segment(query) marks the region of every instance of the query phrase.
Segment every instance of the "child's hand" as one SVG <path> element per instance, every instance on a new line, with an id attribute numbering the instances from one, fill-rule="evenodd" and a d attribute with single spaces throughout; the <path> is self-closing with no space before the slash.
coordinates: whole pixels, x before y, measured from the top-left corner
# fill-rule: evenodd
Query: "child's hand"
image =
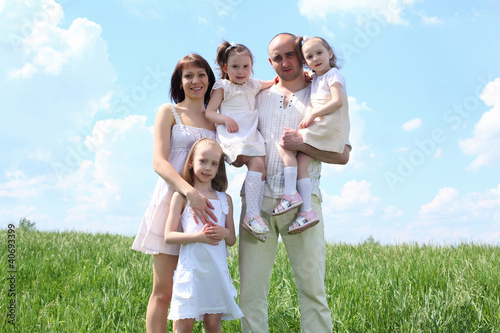
<path id="1" fill-rule="evenodd" d="M 229 230 L 219 225 L 214 223 L 210 223 L 210 225 L 206 228 L 205 229 L 205 235 L 211 239 L 215 241 L 219 242 L 224 239 L 228 236 Z"/>
<path id="2" fill-rule="evenodd" d="M 301 122 L 299 126 L 299 128 L 306 128 L 310 126 L 314 121 L 314 119 L 317 117 L 313 116 L 309 111 Z"/>
<path id="3" fill-rule="evenodd" d="M 229 133 L 237 132 L 239 129 L 239 127 L 236 121 L 233 119 L 229 117 L 227 117 L 225 123 L 225 125 Z"/>
<path id="4" fill-rule="evenodd" d="M 222 239 L 219 238 L 213 235 L 213 233 L 209 233 L 206 231 L 214 225 L 212 222 L 210 222 L 203 225 L 202 229 L 199 233 L 199 241 L 210 245 L 218 245 L 219 243 Z"/>
<path id="5" fill-rule="evenodd" d="M 306 71 L 304 71 L 304 74 L 305 80 L 307 83 L 311 83 L 312 81 L 312 72 Z"/>

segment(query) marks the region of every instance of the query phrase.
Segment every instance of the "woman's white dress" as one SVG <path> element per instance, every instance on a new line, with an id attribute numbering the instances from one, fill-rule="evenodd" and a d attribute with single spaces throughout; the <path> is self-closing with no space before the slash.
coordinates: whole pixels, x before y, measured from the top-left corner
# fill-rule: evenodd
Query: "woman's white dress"
<path id="1" fill-rule="evenodd" d="M 203 315 L 221 313 L 223 320 L 233 320 L 244 316 L 235 301 L 237 294 L 230 275 L 226 259 L 226 243 L 223 239 L 217 246 L 199 242 L 187 244 L 181 246 L 177 268 L 174 274 L 173 294 L 168 318 L 174 320 L 192 318 L 203 321 Z M 214 207 L 214 213 L 218 220 L 217 224 L 225 227 L 226 216 L 229 209 L 226 194 L 222 192 L 217 192 L 218 200 L 210 199 Z M 202 223 L 196 224 L 192 215 L 189 211 L 189 204 L 184 209 L 181 218 L 182 229 L 187 233 L 197 233 L 203 228 Z"/>
<path id="2" fill-rule="evenodd" d="M 214 85 L 213 90 L 222 88 L 224 91 L 224 98 L 219 108 L 219 112 L 230 117 L 235 120 L 239 127 L 238 132 L 229 133 L 225 125 L 221 124 L 217 125 L 217 140 L 225 153 L 226 161 L 230 164 L 234 162 L 238 155 L 251 156 L 265 156 L 265 141 L 258 129 L 258 112 L 255 108 L 255 97 L 262 87 L 262 81 L 249 78 L 244 84 L 238 85 L 226 79 L 220 79 Z"/>
<path id="3" fill-rule="evenodd" d="M 171 199 L 173 191 L 163 178 L 159 177 L 150 203 L 142 219 L 138 233 L 132 246 L 132 249 L 149 254 L 157 254 L 161 253 L 173 255 L 179 255 L 179 245 L 166 244 L 164 240 L 164 232 Z M 192 146 L 198 139 L 205 138 L 215 138 L 215 132 L 210 130 L 183 125 L 180 118 L 173 105 L 171 106 L 175 119 L 175 123 L 172 128 L 169 154 L 168 161 L 179 174 L 183 167 L 188 154 Z"/>

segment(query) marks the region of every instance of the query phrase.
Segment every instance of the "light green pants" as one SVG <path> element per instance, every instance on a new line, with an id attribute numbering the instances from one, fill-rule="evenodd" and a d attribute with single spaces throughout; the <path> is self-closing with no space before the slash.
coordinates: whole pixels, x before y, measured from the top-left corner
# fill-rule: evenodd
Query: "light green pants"
<path id="1" fill-rule="evenodd" d="M 282 237 L 293 271 L 298 291 L 301 317 L 302 333 L 323 333 L 332 332 L 331 313 L 326 300 L 324 283 L 325 271 L 325 257 L 324 226 L 320 201 L 317 196 L 312 196 L 312 207 L 320 218 L 320 223 L 297 235 L 288 235 L 287 228 L 296 219 L 298 208 L 278 216 L 271 216 L 271 212 L 279 202 L 279 199 L 264 197 L 261 213 L 261 216 L 271 231 L 266 235 L 267 241 L 263 243 L 254 238 L 244 229 L 240 227 L 239 236 L 240 307 L 245 316 L 241 319 L 243 332 L 268 332 L 268 323 L 267 298 L 270 286 L 270 279 L 277 249 L 279 234 Z M 245 202 L 245 197 L 242 197 L 242 220 L 246 211 Z"/>

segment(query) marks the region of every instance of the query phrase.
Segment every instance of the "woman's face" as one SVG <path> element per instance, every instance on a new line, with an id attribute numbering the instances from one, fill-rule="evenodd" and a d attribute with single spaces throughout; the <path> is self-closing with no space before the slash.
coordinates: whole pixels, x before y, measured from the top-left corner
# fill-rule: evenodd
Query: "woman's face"
<path id="1" fill-rule="evenodd" d="M 183 69 L 182 74 L 181 89 L 183 89 L 185 94 L 185 98 L 194 99 L 204 99 L 206 93 L 208 88 L 209 82 L 208 76 L 204 68 L 190 66 Z"/>

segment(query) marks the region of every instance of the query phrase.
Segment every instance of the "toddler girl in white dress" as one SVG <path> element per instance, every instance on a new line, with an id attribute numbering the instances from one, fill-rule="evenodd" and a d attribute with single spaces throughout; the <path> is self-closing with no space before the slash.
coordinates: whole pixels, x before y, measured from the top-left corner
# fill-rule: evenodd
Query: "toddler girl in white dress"
<path id="1" fill-rule="evenodd" d="M 224 41 L 218 48 L 216 60 L 220 71 L 220 78 L 214 85 L 211 97 L 206 110 L 206 117 L 217 124 L 217 141 L 222 147 L 227 162 L 237 167 L 246 165 L 248 169 L 244 185 L 246 200 L 246 214 L 242 223 L 242 227 L 249 231 L 252 235 L 261 240 L 266 240 L 262 235 L 270 231 L 260 216 L 260 212 L 264 190 L 265 180 L 265 141 L 257 128 L 258 124 L 258 115 L 255 106 L 255 97 L 258 92 L 271 86 L 273 81 L 259 81 L 250 77 L 252 73 L 253 58 L 249 49 L 243 45 L 231 43 Z"/>

